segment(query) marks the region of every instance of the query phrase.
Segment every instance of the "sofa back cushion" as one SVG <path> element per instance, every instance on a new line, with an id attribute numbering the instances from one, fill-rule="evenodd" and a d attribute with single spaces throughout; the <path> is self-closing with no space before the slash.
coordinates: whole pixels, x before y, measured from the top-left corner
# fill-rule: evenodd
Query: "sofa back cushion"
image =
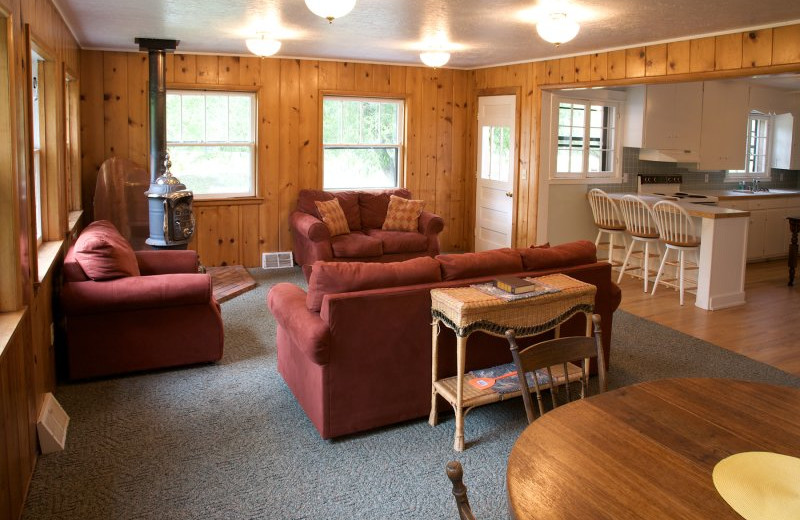
<path id="1" fill-rule="evenodd" d="M 130 276 L 139 276 L 140 272 L 134 251 L 126 239 L 119 233 L 111 222 L 101 220 L 93 222 L 87 226 L 75 242 L 74 249 L 75 258 L 87 277 L 93 280 L 106 280 Z"/>
<path id="2" fill-rule="evenodd" d="M 439 262 L 429 257 L 421 257 L 401 262 L 385 263 L 344 262 L 327 262 L 319 261 L 314 263 L 308 285 L 306 304 L 308 309 L 314 312 L 320 312 L 323 298 L 326 294 L 334 294 L 372 289 L 429 283 L 433 283 L 441 281 Z"/>
<path id="3" fill-rule="evenodd" d="M 442 271 L 442 278 L 447 281 L 484 276 L 495 274 L 516 273 L 523 271 L 523 266 L 520 254 L 517 250 L 505 248 L 474 253 L 450 254 L 436 256 Z"/>
<path id="4" fill-rule="evenodd" d="M 321 216 L 316 206 L 315 202 L 320 201 L 320 202 L 329 201 L 334 199 L 338 200 L 344 214 L 347 220 L 348 227 L 350 231 L 361 230 L 361 220 L 359 204 L 359 191 L 348 191 L 328 192 L 320 190 L 314 190 L 304 189 L 299 192 L 296 210 L 312 215 L 321 220 Z"/>
<path id="5" fill-rule="evenodd" d="M 521 256 L 525 271 L 548 269 L 558 267 L 566 267 L 584 264 L 589 264 L 597 262 L 595 243 L 585 240 L 574 241 L 550 247 L 534 247 L 526 249 L 518 249 Z"/>
<path id="6" fill-rule="evenodd" d="M 393 195 L 407 199 L 411 199 L 411 192 L 403 188 L 398 188 L 389 190 L 375 191 L 363 191 L 359 192 L 358 202 L 361 216 L 361 227 L 364 229 L 378 229 L 382 228 L 387 212 L 390 200 L 390 196 Z"/>

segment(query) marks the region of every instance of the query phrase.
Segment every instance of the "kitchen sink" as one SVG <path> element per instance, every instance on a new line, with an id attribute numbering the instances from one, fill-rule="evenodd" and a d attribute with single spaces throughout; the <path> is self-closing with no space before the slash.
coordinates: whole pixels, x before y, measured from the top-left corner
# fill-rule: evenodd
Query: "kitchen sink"
<path id="1" fill-rule="evenodd" d="M 735 189 L 731 191 L 733 191 L 739 193 L 746 193 L 750 194 L 761 193 L 767 193 L 771 190 L 765 188 L 764 189 L 760 189 L 756 191 L 755 191 L 751 189 Z"/>

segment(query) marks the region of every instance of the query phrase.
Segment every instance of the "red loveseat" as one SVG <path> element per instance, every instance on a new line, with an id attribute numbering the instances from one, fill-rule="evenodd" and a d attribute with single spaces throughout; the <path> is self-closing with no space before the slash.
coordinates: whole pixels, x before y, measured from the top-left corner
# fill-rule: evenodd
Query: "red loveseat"
<path id="1" fill-rule="evenodd" d="M 174 366 L 217 361 L 222 357 L 224 338 L 220 308 L 213 296 L 210 275 L 197 273 L 197 253 L 190 250 L 134 251 L 109 221 L 95 221 L 87 227 L 68 251 L 64 261 L 61 303 L 66 322 L 68 374 L 70 379 L 81 379 Z"/>
<path id="2" fill-rule="evenodd" d="M 385 219 L 391 195 L 411 200 L 411 192 L 403 188 L 376 191 L 344 191 L 330 192 L 314 190 L 300 190 L 296 208 L 288 217 L 293 236 L 293 253 L 295 262 L 302 266 L 307 279 L 312 265 L 315 261 L 335 261 L 394 262 L 422 256 L 435 257 L 439 252 L 438 236 L 444 225 L 443 218 L 430 212 L 423 211 L 419 218 L 417 231 L 389 231 L 381 229 Z M 338 200 L 346 218 L 351 233 L 331 237 L 328 227 L 321 219 L 315 201 L 328 201 L 334 198 Z"/>
<path id="3" fill-rule="evenodd" d="M 430 412 L 431 380 L 431 329 L 430 292 L 432 288 L 462 286 L 490 280 L 500 274 L 538 276 L 560 272 L 597 286 L 595 310 L 602 318 L 603 344 L 608 367 L 613 314 L 621 299 L 621 291 L 611 280 L 611 266 L 606 262 L 597 262 L 595 246 L 586 240 L 548 248 L 506 249 L 457 255 L 441 255 L 385 264 L 317 262 L 312 268 L 308 293 L 293 284 L 276 284 L 267 295 L 268 305 L 277 322 L 278 370 L 322 437 L 331 438 L 425 416 Z M 478 332 L 469 337 L 466 371 L 512 362 L 507 340 Z M 439 344 L 438 377 L 455 376 L 455 334 L 442 326 Z M 564 335 L 585 334 L 585 317 L 581 314 L 570 319 L 561 329 Z M 535 338 L 528 338 L 523 344 L 528 345 Z"/>

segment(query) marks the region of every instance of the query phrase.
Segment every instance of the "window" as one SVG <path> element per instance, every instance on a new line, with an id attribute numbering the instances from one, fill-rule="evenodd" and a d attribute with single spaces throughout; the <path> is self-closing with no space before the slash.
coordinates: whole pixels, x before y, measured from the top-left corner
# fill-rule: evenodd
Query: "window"
<path id="1" fill-rule="evenodd" d="M 772 116 L 752 111 L 748 117 L 745 163 L 743 170 L 727 170 L 726 178 L 733 179 L 770 178 L 770 168 L 771 130 Z"/>
<path id="2" fill-rule="evenodd" d="M 391 188 L 399 186 L 401 174 L 404 107 L 402 100 L 392 99 L 337 97 L 326 96 L 323 100 L 323 189 Z"/>
<path id="3" fill-rule="evenodd" d="M 255 125 L 256 107 L 255 94 L 244 92 L 170 91 L 167 95 L 167 143 L 171 164 L 171 172 L 199 198 L 223 198 L 255 195 Z"/>
<path id="4" fill-rule="evenodd" d="M 42 195 L 43 189 L 43 180 L 45 176 L 44 168 L 46 163 L 42 156 L 42 145 L 45 138 L 43 134 L 46 121 L 44 119 L 45 114 L 43 93 L 44 89 L 44 59 L 34 51 L 31 51 L 32 99 L 32 120 L 33 169 L 35 216 L 35 227 L 37 244 L 41 245 L 43 241 L 43 199 Z"/>
<path id="5" fill-rule="evenodd" d="M 617 156 L 618 152 L 617 136 L 619 113 L 619 104 L 615 102 L 554 97 L 553 111 L 552 139 L 555 144 L 552 148 L 552 179 L 563 179 L 609 178 L 618 176 Z"/>

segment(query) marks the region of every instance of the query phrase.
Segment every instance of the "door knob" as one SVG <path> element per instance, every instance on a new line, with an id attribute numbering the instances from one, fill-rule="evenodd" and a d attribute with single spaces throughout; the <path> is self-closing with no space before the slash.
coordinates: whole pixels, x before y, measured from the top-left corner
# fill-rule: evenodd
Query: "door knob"
<path id="1" fill-rule="evenodd" d="M 513 193 L 509 191 L 504 194 L 508 197 L 513 197 Z"/>

